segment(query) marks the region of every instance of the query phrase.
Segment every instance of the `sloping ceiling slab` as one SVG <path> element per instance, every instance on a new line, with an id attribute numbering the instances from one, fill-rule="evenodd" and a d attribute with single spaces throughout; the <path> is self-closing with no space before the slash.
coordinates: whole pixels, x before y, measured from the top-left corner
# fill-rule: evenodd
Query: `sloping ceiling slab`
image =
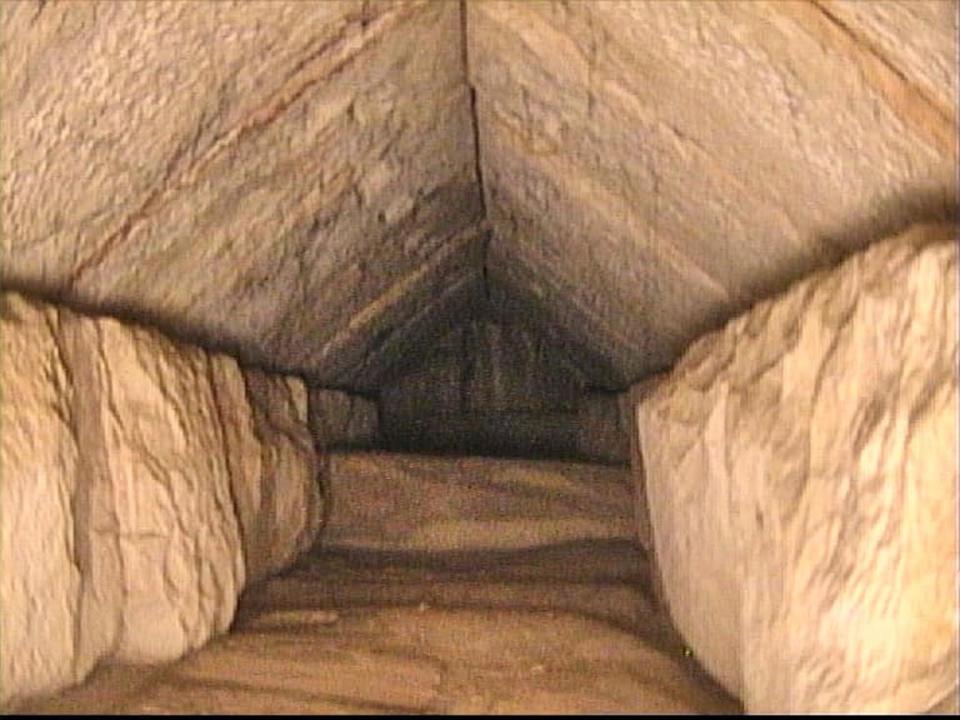
<path id="1" fill-rule="evenodd" d="M 567 349 L 597 387 L 615 389 L 669 364 L 694 336 L 789 281 L 913 220 L 940 217 L 953 211 L 955 191 L 956 2 L 466 2 L 411 2 L 354 2 L 26 2 L 0 4 L 0 170 L 3 174 L 1 283 L 78 305 L 152 322 L 180 336 L 322 384 L 375 392 L 389 372 L 482 305 L 503 322 L 524 322 Z"/>
<path id="2" fill-rule="evenodd" d="M 463 60 L 461 12 L 458 4 L 361 2 L 35 3 L 5 3 L 0 9 L 2 97 L 3 246 L 1 282 L 102 311 L 139 317 L 210 346 L 232 350 L 248 361 L 302 373 L 326 384 L 352 384 L 359 367 L 376 365 L 380 339 L 399 347 L 403 327 L 424 331 L 423 309 L 442 317 L 444 297 L 456 304 L 476 278 L 480 199 L 476 184 L 474 138 Z"/>
<path id="3" fill-rule="evenodd" d="M 467 318 L 481 314 L 486 303 L 483 269 L 484 253 L 489 234 L 482 224 L 466 231 L 450 241 L 415 275 L 407 280 L 416 292 L 396 292 L 394 309 L 387 311 L 366 312 L 367 317 L 376 321 L 376 326 L 363 333 L 350 330 L 365 319 L 363 315 L 353 318 L 344 335 L 349 338 L 364 338 L 364 344 L 356 343 L 349 353 L 333 343 L 328 347 L 339 355 L 342 369 L 337 377 L 337 384 L 370 394 L 376 393 L 404 367 L 418 363 L 447 332 Z M 392 296 L 386 295 L 383 300 L 390 300 Z"/>
<path id="4" fill-rule="evenodd" d="M 476 93 L 480 157 L 488 218 L 494 231 L 487 262 L 494 295 L 510 297 L 575 349 L 591 347 L 607 360 L 593 363 L 596 384 L 614 386 L 669 365 L 692 337 L 795 278 L 913 220 L 952 214 L 955 195 L 956 6 L 945 2 L 862 3 L 772 2 L 488 2 L 468 3 L 468 68 Z"/>

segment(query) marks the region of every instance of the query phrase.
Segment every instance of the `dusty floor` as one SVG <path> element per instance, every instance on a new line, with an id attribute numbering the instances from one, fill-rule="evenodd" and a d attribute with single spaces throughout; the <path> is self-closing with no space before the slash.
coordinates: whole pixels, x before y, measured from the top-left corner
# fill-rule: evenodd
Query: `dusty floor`
<path id="1" fill-rule="evenodd" d="M 697 667 L 650 593 L 651 569 L 644 553 L 633 541 L 632 481 L 629 471 L 578 465 L 374 454 L 345 456 L 332 466 L 332 496 L 340 502 L 326 528 L 326 542 L 290 571 L 249 590 L 242 598 L 232 632 L 180 661 L 163 667 L 101 667 L 83 686 L 13 709 L 33 713 L 671 713 L 735 713 L 743 710 Z M 603 537 L 623 524 L 623 536 Z"/>
<path id="2" fill-rule="evenodd" d="M 21 706 L 18 711 L 42 713 L 410 713 L 740 712 L 740 707 L 700 672 L 666 622 L 637 588 L 646 584 L 645 564 L 639 550 L 627 544 L 595 541 L 521 552 L 435 556 L 319 551 L 291 572 L 247 593 L 232 633 L 179 662 L 165 667 L 103 667 L 85 685 L 50 699 Z"/>

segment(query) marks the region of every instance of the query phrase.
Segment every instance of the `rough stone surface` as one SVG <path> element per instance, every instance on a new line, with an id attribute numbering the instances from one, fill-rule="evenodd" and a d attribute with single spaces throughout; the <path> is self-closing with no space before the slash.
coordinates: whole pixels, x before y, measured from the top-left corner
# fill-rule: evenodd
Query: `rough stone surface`
<path id="1" fill-rule="evenodd" d="M 562 525 L 570 520 L 571 509 L 555 502 L 536 509 L 521 496 L 562 476 L 596 484 L 598 477 L 577 466 L 527 464 L 504 478 L 502 460 L 471 461 L 471 480 L 487 483 L 502 476 L 503 487 L 473 495 L 476 502 L 449 508 L 448 519 L 462 521 L 463 532 L 455 550 L 440 542 L 419 543 L 412 552 L 406 535 L 387 533 L 362 549 L 316 548 L 292 570 L 245 593 L 231 633 L 159 672 L 146 668 L 104 668 L 85 686 L 50 700 L 19 707 L 22 712 L 123 713 L 233 712 L 491 714 L 530 713 L 737 712 L 740 708 L 690 659 L 664 613 L 651 605 L 646 592 L 649 568 L 647 556 L 630 539 L 599 539 L 591 525 L 568 527 L 561 537 L 542 532 L 536 541 L 490 551 L 488 531 L 470 521 L 516 506 L 541 525 L 552 517 Z M 425 487 L 400 480 L 392 495 L 408 495 L 397 507 L 412 508 L 428 493 L 462 495 L 463 466 L 407 458 L 403 467 L 429 471 L 434 480 Z M 345 493 L 361 498 L 380 491 L 357 473 L 332 496 L 333 504 Z M 379 456 L 384 473 L 397 473 L 398 458 Z M 604 509 L 581 493 L 576 506 Z M 379 458 L 369 454 L 360 458 L 363 468 Z M 620 471 L 620 494 L 625 495 L 626 471 Z"/>
<path id="2" fill-rule="evenodd" d="M 174 713 L 423 714 L 738 713 L 740 707 L 687 658 L 663 616 L 650 610 L 641 592 L 643 562 L 635 547 L 579 545 L 510 555 L 484 553 L 453 558 L 392 555 L 373 556 L 318 552 L 289 576 L 272 580 L 245 598 L 232 633 L 175 664 L 160 669 L 111 667 L 98 671 L 87 685 L 52 699 L 17 708 L 24 713 Z"/>
<path id="3" fill-rule="evenodd" d="M 242 533 L 248 585 L 287 566 L 314 541 L 321 524 L 320 467 L 307 422 L 307 391 L 301 380 L 291 377 L 272 377 L 256 370 L 240 370 L 229 357 L 214 357 L 213 377 L 223 431 L 227 442 L 226 453 L 235 508 Z"/>
<path id="4" fill-rule="evenodd" d="M 313 387 L 309 392 L 309 425 L 318 449 L 325 451 L 329 449 L 374 447 L 380 440 L 378 409 L 374 401 L 344 392 Z"/>
<path id="5" fill-rule="evenodd" d="M 692 345 L 676 368 L 640 404 L 638 420 L 657 558 L 670 610 L 680 630 L 706 667 L 755 712 L 915 712 L 927 709 L 955 687 L 958 673 L 957 622 L 957 248 L 951 226 L 921 226 L 854 256 L 834 270 L 814 275 Z"/>
<path id="6" fill-rule="evenodd" d="M 393 380 L 384 386 L 381 393 L 381 410 L 386 419 L 414 417 L 432 414 L 469 413 L 555 412 L 575 410 L 584 386 L 584 378 L 574 364 L 563 357 L 563 349 L 551 345 L 527 328 L 484 320 L 472 320 L 449 332 L 398 369 Z"/>
<path id="7" fill-rule="evenodd" d="M 492 294 L 516 304 L 515 314 L 530 316 L 584 359 L 595 385 L 618 390 L 649 372 L 667 368 L 692 340 L 758 299 L 816 268 L 922 218 L 942 217 L 956 209 L 956 4 L 951 2 L 817 2 L 467 2 L 469 75 L 476 92 L 480 157 L 488 219 L 494 230 L 487 265 Z"/>
<path id="8" fill-rule="evenodd" d="M 0 701 L 47 691 L 79 681 L 101 660 L 148 662 L 174 659 L 228 628 L 245 581 L 287 564 L 314 539 L 320 518 L 315 456 L 306 426 L 306 391 L 301 380 L 241 372 L 234 360 L 171 342 L 155 331 L 125 325 L 113 319 L 87 317 L 6 292 L 0 298 L 0 389 L 2 393 L 0 516 L 0 633 Z"/>
<path id="9" fill-rule="evenodd" d="M 170 333 L 327 387 L 375 396 L 395 363 L 415 355 L 490 299 L 500 319 L 533 325 L 574 358 L 594 387 L 618 392 L 649 372 L 667 368 L 695 337 L 791 281 L 920 218 L 956 213 L 956 3 L 935 0 L 751 2 L 367 2 L 56 2 L 25 0 L 0 5 L 0 173 L 3 177 L 0 281 L 13 287 L 162 327 Z"/>
<path id="10" fill-rule="evenodd" d="M 389 447 L 462 454 L 511 455 L 606 461 L 611 449 L 598 422 L 603 422 L 600 404 L 582 400 L 586 392 L 584 374 L 560 347 L 545 341 L 539 334 L 519 324 L 504 324 L 488 319 L 466 321 L 391 373 L 381 389 L 380 406 L 385 444 Z"/>
<path id="11" fill-rule="evenodd" d="M 77 679 L 77 665 L 90 669 L 88 654 L 98 655 L 78 642 L 76 624 L 83 578 L 75 562 L 73 497 L 76 490 L 79 456 L 68 399 L 69 381 L 62 358 L 57 328 L 58 318 L 53 309 L 34 306 L 5 296 L 0 306 L 3 350 L 0 354 L 1 401 L 0 452 L 3 473 L 0 488 L 0 628 L 0 701 L 16 693 L 29 693 L 65 685 Z"/>
<path id="12" fill-rule="evenodd" d="M 332 453 L 329 459 L 329 515 L 320 542 L 325 547 L 377 550 L 433 551 L 510 550 L 565 542 L 574 539 L 635 540 L 630 476 L 628 470 L 582 464 L 474 458 L 442 458 L 382 453 Z"/>
<path id="13" fill-rule="evenodd" d="M 3 283 L 119 315 L 134 316 L 255 363 L 301 373 L 327 385 L 369 384 L 386 356 L 392 358 L 403 349 L 405 336 L 453 311 L 477 283 L 480 267 L 473 227 L 480 218 L 468 93 L 462 59 L 460 7 L 456 2 L 356 2 L 133 3 L 15 2 L 0 8 L 3 254 L 0 275 Z"/>

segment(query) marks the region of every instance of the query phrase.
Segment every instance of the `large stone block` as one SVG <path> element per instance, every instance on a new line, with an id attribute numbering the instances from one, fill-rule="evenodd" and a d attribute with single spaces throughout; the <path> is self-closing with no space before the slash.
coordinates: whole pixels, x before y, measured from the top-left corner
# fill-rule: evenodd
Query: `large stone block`
<path id="1" fill-rule="evenodd" d="M 591 384 L 611 390 L 671 365 L 692 340 L 762 297 L 918 218 L 945 217 L 956 194 L 956 3 L 925 0 L 882 2 L 622 2 L 467 2 L 469 78 L 474 88 L 486 213 L 494 232 L 485 267 L 487 277 L 581 357 L 592 359 Z"/>
<path id="2" fill-rule="evenodd" d="M 2 410 L 0 589 L 0 701 L 57 689 L 82 679 L 101 660 L 148 662 L 174 659 L 228 628 L 247 577 L 255 579 L 286 564 L 311 543 L 319 526 L 320 504 L 315 457 L 306 424 L 306 390 L 300 380 L 241 371 L 234 360 L 175 343 L 156 332 L 105 318 L 91 318 L 5 292 L 0 299 L 3 351 L 0 355 Z"/>
<path id="3" fill-rule="evenodd" d="M 212 392 L 207 354 L 196 348 L 178 346 L 154 332 L 122 325 L 113 319 L 71 318 L 64 323 L 79 323 L 76 353 L 66 355 L 70 370 L 81 354 L 94 355 L 93 366 L 76 373 L 75 393 L 92 395 L 91 414 L 76 419 L 94 425 L 100 435 L 92 446 L 80 444 L 81 455 L 92 454 L 93 478 L 109 483 L 112 499 L 111 525 L 81 524 L 76 528 L 96 549 L 98 533 L 115 534 L 120 551 L 124 599 L 120 635 L 112 656 L 120 660 L 149 661 L 170 659 L 196 648 L 229 626 L 243 580 L 241 544 L 231 496 L 225 444 Z"/>
<path id="4" fill-rule="evenodd" d="M 850 258 L 836 269 L 810 276 L 779 297 L 761 303 L 720 331 L 701 338 L 638 407 L 638 420 L 657 557 L 670 610 L 682 634 L 711 673 L 755 712 L 909 712 L 926 710 L 957 683 L 957 251 L 951 227 L 921 226 Z"/>
<path id="5" fill-rule="evenodd" d="M 3 349 L 0 353 L 1 402 L 0 407 L 0 531 L 0 702 L 17 693 L 32 693 L 74 682 L 76 664 L 87 664 L 76 656 L 84 654 L 85 648 L 78 647 L 75 621 L 78 616 L 83 579 L 76 558 L 73 498 L 76 491 L 79 457 L 70 402 L 71 381 L 64 365 L 58 334 L 58 318 L 55 311 L 6 296 L 0 304 Z"/>
<path id="6" fill-rule="evenodd" d="M 4 3 L 0 17 L 0 110 L 4 256 L 0 274 L 7 287 L 29 288 L 104 312 L 129 313 L 252 362 L 312 376 L 315 381 L 336 384 L 358 383 L 357 365 L 383 354 L 394 356 L 424 305 L 442 313 L 480 268 L 462 235 L 480 219 L 469 94 L 464 75 L 460 10 L 458 3 L 336 1 L 330 2 L 180 3 L 176 2 Z"/>
<path id="7" fill-rule="evenodd" d="M 285 567 L 313 542 L 320 527 L 322 502 L 319 494 L 319 464 L 307 424 L 307 391 L 302 381 L 294 377 L 271 376 L 256 370 L 241 370 L 231 358 L 220 355 L 211 357 L 211 371 L 227 448 L 226 459 L 229 464 L 232 496 L 242 535 L 247 583 L 254 583 Z"/>

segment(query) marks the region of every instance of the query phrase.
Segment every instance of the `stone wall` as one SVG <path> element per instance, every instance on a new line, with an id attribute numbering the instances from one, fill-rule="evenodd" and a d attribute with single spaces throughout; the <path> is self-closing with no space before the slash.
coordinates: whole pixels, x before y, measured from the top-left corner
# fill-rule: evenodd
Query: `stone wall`
<path id="1" fill-rule="evenodd" d="M 557 348 L 547 345 L 536 334 L 518 325 L 506 325 L 484 320 L 470 320 L 420 351 L 407 366 L 396 373 L 396 378 L 382 389 L 381 407 L 384 418 L 410 417 L 432 413 L 543 413 L 575 410 L 584 385 L 583 376 L 572 364 L 563 360 Z"/>
<path id="2" fill-rule="evenodd" d="M 374 389 L 381 366 L 408 351 L 407 341 L 458 308 L 476 285 L 480 270 L 475 227 L 481 217 L 469 93 L 465 80 L 460 3 L 410 2 L 107 2 L 65 3 L 28 0 L 0 7 L 0 155 L 3 225 L 1 278 L 7 288 L 21 288 L 107 313 L 135 317 L 251 362 L 301 374 L 316 383 Z"/>
<path id="3" fill-rule="evenodd" d="M 572 417 L 582 390 L 582 375 L 543 344 L 536 335 L 521 327 L 482 320 L 469 320 L 419 352 L 403 366 L 399 366 L 382 389 L 379 403 L 384 439 L 389 447 L 418 450 L 456 452 L 467 454 L 560 455 L 576 445 L 576 427 Z"/>
<path id="4" fill-rule="evenodd" d="M 484 271 L 493 295 L 511 297 L 519 310 L 592 367 L 591 384 L 611 390 L 673 365 L 689 343 L 770 293 L 920 218 L 945 218 L 954 212 L 957 189 L 957 3 L 936 0 L 767 2 L 648 2 L 607 0 L 603 2 L 465 2 L 469 80 L 474 90 L 486 217 L 493 230 Z"/>
<path id="5" fill-rule="evenodd" d="M 148 662 L 175 659 L 229 628 L 242 587 L 283 567 L 314 541 L 321 511 L 316 458 L 307 427 L 307 393 L 301 380 L 241 370 L 233 359 L 171 342 L 156 332 L 105 318 L 87 317 L 8 292 L 0 295 L 0 393 L 0 568 L 0 702 L 55 690 L 82 680 L 101 660 Z"/>
<path id="6" fill-rule="evenodd" d="M 655 547 L 665 596 L 676 625 L 705 667 L 754 712 L 913 712 L 926 710 L 957 683 L 957 248 L 951 226 L 919 226 L 901 236 L 879 243 L 830 271 L 808 277 L 781 296 L 766 301 L 689 348 L 677 366 L 639 401 L 638 424 Z"/>
<path id="7" fill-rule="evenodd" d="M 309 392 L 309 425 L 319 451 L 323 452 L 329 449 L 354 448 L 374 448 L 379 442 L 380 436 L 377 403 L 363 397 L 340 391 L 312 387 Z"/>
<path id="8" fill-rule="evenodd" d="M 624 412 L 617 394 L 588 391 L 583 372 L 568 359 L 564 351 L 521 325 L 484 319 L 466 322 L 435 343 L 410 366 L 401 369 L 381 392 L 380 407 L 385 441 L 390 447 L 462 453 L 554 457 L 623 464 L 629 461 L 629 433 L 626 426 L 628 414 Z"/>

